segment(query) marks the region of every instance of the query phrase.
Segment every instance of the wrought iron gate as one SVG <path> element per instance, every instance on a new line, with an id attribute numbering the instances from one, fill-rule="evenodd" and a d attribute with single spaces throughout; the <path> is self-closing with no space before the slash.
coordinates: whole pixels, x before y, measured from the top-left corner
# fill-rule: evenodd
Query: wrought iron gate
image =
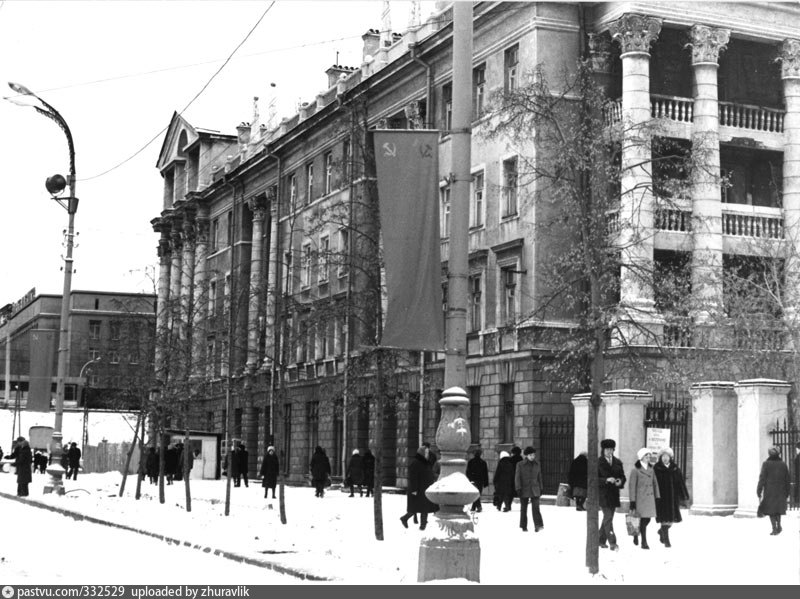
<path id="1" fill-rule="evenodd" d="M 689 401 L 655 401 L 646 406 L 644 424 L 645 429 L 650 428 L 661 428 L 670 430 L 670 446 L 674 453 L 674 462 L 681 470 L 683 474 L 687 477 L 688 435 L 688 424 L 690 409 Z"/>
<path id="2" fill-rule="evenodd" d="M 570 465 L 574 457 L 574 418 L 570 416 L 551 416 L 541 418 L 539 422 L 540 441 L 541 445 L 539 452 L 543 483 L 543 494 L 556 495 L 560 483 L 566 483 Z"/>
<path id="3" fill-rule="evenodd" d="M 782 425 L 779 419 L 776 423 L 775 426 L 770 432 L 772 439 L 772 444 L 779 448 L 781 453 L 781 457 L 789 467 L 791 485 L 790 502 L 790 509 L 800 509 L 800 475 L 800 465 L 796 460 L 795 446 L 800 440 L 800 428 L 790 428 L 785 418 Z"/>

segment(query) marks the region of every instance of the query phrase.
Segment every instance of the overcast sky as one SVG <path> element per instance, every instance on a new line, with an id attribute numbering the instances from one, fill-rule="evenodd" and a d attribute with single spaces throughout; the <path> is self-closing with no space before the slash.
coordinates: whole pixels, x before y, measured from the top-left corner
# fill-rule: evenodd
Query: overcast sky
<path id="1" fill-rule="evenodd" d="M 156 262 L 157 237 L 149 223 L 161 210 L 162 180 L 155 166 L 165 129 L 174 111 L 182 112 L 273 3 L 265 1 L 165 1 L 105 2 L 0 0 L 0 96 L 14 95 L 5 82 L 20 82 L 57 108 L 72 130 L 76 153 L 78 211 L 73 289 L 153 292 L 152 269 Z M 278 0 L 214 81 L 183 114 L 192 125 L 234 134 L 236 125 L 253 117 L 253 95 L 262 97 L 261 115 L 265 115 L 264 101 L 272 82 L 279 97 L 279 117 L 290 116 L 299 100 L 314 101 L 317 93 L 327 88 L 326 68 L 336 63 L 360 67 L 362 55 L 361 35 L 369 28 L 380 28 L 383 3 L 377 0 L 309 2 Z M 38 293 L 61 293 L 66 211 L 51 200 L 43 184 L 49 174 L 68 174 L 68 153 L 64 134 L 56 124 L 32 110 L 0 100 L 0 202 L 0 252 L 0 306 L 15 301 L 34 286 Z M 410 2 L 391 2 L 392 30 L 406 30 Z M 422 2 L 423 21 L 433 9 L 434 2 Z"/>

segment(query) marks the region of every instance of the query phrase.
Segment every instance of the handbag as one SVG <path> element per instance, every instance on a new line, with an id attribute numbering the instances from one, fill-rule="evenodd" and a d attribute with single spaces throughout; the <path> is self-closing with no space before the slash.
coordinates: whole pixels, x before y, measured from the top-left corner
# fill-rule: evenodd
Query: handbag
<path id="1" fill-rule="evenodd" d="M 326 478 L 324 483 L 324 487 L 330 487 L 332 483 L 331 477 L 328 475 L 326 475 Z"/>
<path id="2" fill-rule="evenodd" d="M 629 512 L 625 518 L 628 535 L 633 536 L 638 536 L 640 533 L 640 517 L 634 512 Z"/>

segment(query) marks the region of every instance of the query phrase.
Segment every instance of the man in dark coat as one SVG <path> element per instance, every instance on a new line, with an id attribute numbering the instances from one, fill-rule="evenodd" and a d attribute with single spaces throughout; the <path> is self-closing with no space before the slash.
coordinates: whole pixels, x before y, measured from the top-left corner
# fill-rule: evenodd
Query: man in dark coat
<path id="1" fill-rule="evenodd" d="M 482 450 L 477 448 L 474 452 L 474 457 L 467 463 L 466 474 L 468 479 L 477 489 L 481 493 L 489 485 L 488 472 L 488 465 L 482 458 Z M 472 505 L 471 511 L 481 512 L 482 510 L 480 494 Z"/>
<path id="2" fill-rule="evenodd" d="M 179 441 L 175 444 L 175 465 L 174 469 L 173 480 L 183 480 L 184 452 L 184 446 L 183 442 Z"/>
<path id="3" fill-rule="evenodd" d="M 780 450 L 774 446 L 769 448 L 767 461 L 763 462 L 757 486 L 757 494 L 761 500 L 759 511 L 765 515 L 769 516 L 772 527 L 771 535 L 777 535 L 782 532 L 781 521 L 781 516 L 786 514 L 786 505 L 790 492 L 790 483 L 788 466 L 780 459 Z"/>
<path id="4" fill-rule="evenodd" d="M 234 464 L 233 473 L 235 482 L 235 486 L 239 487 L 243 479 L 245 487 L 249 487 L 248 468 L 249 470 L 249 453 L 244 445 L 241 441 L 234 452 L 233 459 Z"/>
<path id="5" fill-rule="evenodd" d="M 178 451 L 174 445 L 170 445 L 165 452 L 165 460 L 164 471 L 168 486 L 172 484 L 176 474 L 178 463 Z"/>
<path id="6" fill-rule="evenodd" d="M 262 485 L 265 489 L 265 498 L 267 498 L 270 488 L 272 491 L 272 498 L 275 499 L 275 490 L 279 473 L 279 461 L 273 446 L 269 446 L 261 467 L 260 474 L 263 478 Z"/>
<path id="7" fill-rule="evenodd" d="M 151 484 L 157 484 L 158 472 L 159 467 L 158 458 L 155 447 L 152 446 L 148 448 L 145 465 L 145 472 Z"/>
<path id="8" fill-rule="evenodd" d="M 331 471 L 330 461 L 322 448 L 317 446 L 310 462 L 310 467 L 312 483 L 315 488 L 315 497 L 324 498 L 324 490 L 328 483 Z"/>
<path id="9" fill-rule="evenodd" d="M 523 461 L 522 453 L 522 449 L 515 445 L 510 449 L 511 455 L 511 461 L 515 472 L 516 471 L 516 467 L 519 462 Z M 512 496 L 516 497 L 516 491 L 515 489 Z"/>
<path id="10" fill-rule="evenodd" d="M 795 506 L 800 505 L 800 441 L 795 446 L 794 469 L 794 480 Z"/>
<path id="11" fill-rule="evenodd" d="M 515 491 L 514 487 L 515 469 L 511 456 L 505 451 L 501 451 L 499 460 L 493 478 L 494 492 L 497 497 L 495 505 L 497 509 L 506 512 L 510 511 Z"/>
<path id="12" fill-rule="evenodd" d="M 370 449 L 366 449 L 363 458 L 364 482 L 366 489 L 366 496 L 374 495 L 373 493 L 374 487 L 375 465 L 375 458 Z"/>
<path id="13" fill-rule="evenodd" d="M 426 497 L 425 492 L 435 481 L 431 462 L 429 460 L 429 449 L 422 445 L 411 460 L 408 469 L 407 506 L 407 513 L 400 518 L 402 525 L 408 529 L 408 519 L 420 512 L 420 530 L 424 530 L 427 526 L 428 514 L 438 511 L 438 505 L 433 503 Z"/>
<path id="14" fill-rule="evenodd" d="M 612 439 L 604 439 L 601 443 L 602 454 L 598 460 L 599 502 L 603 517 L 600 529 L 599 540 L 600 547 L 604 548 L 608 546 L 613 550 L 618 550 L 617 542 L 613 527 L 613 518 L 616 508 L 620 506 L 620 489 L 624 487 L 626 479 L 622 462 L 614 456 L 616 442 Z M 610 545 L 605 545 L 607 540 Z"/>
<path id="15" fill-rule="evenodd" d="M 536 459 L 536 451 L 533 447 L 529 446 L 524 449 L 524 459 L 517 464 L 515 472 L 515 489 L 520 499 L 521 506 L 520 511 L 520 527 L 523 532 L 527 532 L 527 506 L 530 501 L 535 532 L 539 532 L 543 527 L 543 521 L 539 505 L 540 498 L 543 486 L 540 465 Z"/>
<path id="16" fill-rule="evenodd" d="M 16 444 L 9 458 L 14 459 L 14 466 L 16 467 L 17 487 L 17 495 L 21 497 L 25 497 L 29 495 L 29 490 L 28 486 L 32 479 L 32 467 L 33 457 L 29 443 L 25 438 L 21 436 L 17 438 Z"/>
<path id="17" fill-rule="evenodd" d="M 568 475 L 568 482 L 570 489 L 570 495 L 575 499 L 576 511 L 585 511 L 584 504 L 587 496 L 588 482 L 588 464 L 587 451 L 582 451 L 571 463 Z"/>
<path id="18" fill-rule="evenodd" d="M 77 446 L 77 442 L 71 442 L 68 452 L 68 464 L 69 470 L 66 478 L 70 479 L 77 480 L 78 471 L 80 466 L 81 451 Z"/>
<path id="19" fill-rule="evenodd" d="M 354 449 L 350 460 L 347 467 L 346 476 L 347 481 L 350 488 L 350 493 L 349 497 L 354 497 L 354 487 L 358 485 L 359 493 L 359 497 L 363 496 L 362 486 L 364 481 L 364 477 L 363 460 L 358 449 Z"/>

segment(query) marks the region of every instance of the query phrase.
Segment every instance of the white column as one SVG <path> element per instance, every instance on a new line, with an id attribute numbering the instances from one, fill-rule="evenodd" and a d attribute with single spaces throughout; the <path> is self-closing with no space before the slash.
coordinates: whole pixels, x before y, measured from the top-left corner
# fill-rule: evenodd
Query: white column
<path id="1" fill-rule="evenodd" d="M 738 492 L 737 467 L 737 398 L 733 382 L 712 381 L 693 384 L 691 388 L 692 402 L 692 417 L 693 477 L 690 495 L 692 502 L 690 513 L 702 515 L 732 515 L 736 509 Z"/>
<path id="2" fill-rule="evenodd" d="M 785 288 L 787 304 L 787 319 L 795 324 L 800 314 L 800 39 L 785 39 L 782 44 L 780 54 L 785 103 L 783 170 L 783 192 L 782 197 L 784 217 L 785 237 L 788 246 L 786 256 L 786 273 Z"/>
<path id="3" fill-rule="evenodd" d="M 779 420 L 787 417 L 787 398 L 791 385 L 785 381 L 765 379 L 751 379 L 737 382 L 734 387 L 738 400 L 737 427 L 738 499 L 738 507 L 734 513 L 735 517 L 752 517 L 756 515 L 759 502 L 756 492 L 761 465 L 767 457 L 767 450 L 772 444 L 769 432 Z"/>
<path id="4" fill-rule="evenodd" d="M 205 372 L 206 362 L 211 357 L 205 356 L 205 336 L 207 331 L 203 324 L 208 320 L 208 301 L 206 276 L 207 270 L 206 258 L 208 249 L 209 225 L 207 210 L 198 209 L 195 225 L 194 281 L 193 300 L 194 309 L 193 313 L 192 340 L 192 376 L 201 376 Z"/>
<path id="5" fill-rule="evenodd" d="M 169 302 L 171 255 L 171 248 L 169 238 L 169 230 L 161 218 L 154 220 L 154 229 L 161 233 L 158 247 L 159 265 L 157 288 L 156 340 L 154 361 L 157 380 L 163 380 L 164 356 L 167 330 L 169 325 Z"/>
<path id="6" fill-rule="evenodd" d="M 248 205 L 253 213 L 253 223 L 251 249 L 250 278 L 249 287 L 248 328 L 247 357 L 246 367 L 248 372 L 255 372 L 258 366 L 258 354 L 259 320 L 262 290 L 263 234 L 263 228 L 266 212 L 265 201 L 262 195 L 248 200 Z"/>
<path id="7" fill-rule="evenodd" d="M 188 331 L 192 312 L 197 307 L 193 305 L 193 279 L 195 264 L 195 236 L 194 219 L 187 215 L 183 223 L 183 237 L 180 291 L 180 322 L 179 331 L 181 340 L 188 342 Z M 188 364 L 191 364 L 192 357 L 188 356 Z"/>
<path id="8" fill-rule="evenodd" d="M 270 225 L 270 240 L 268 264 L 268 275 L 265 306 L 265 352 L 263 368 L 270 369 L 273 362 L 275 347 L 275 317 L 276 295 L 281 292 L 278 265 L 281 258 L 278 254 L 278 239 L 279 235 L 278 218 L 278 198 L 273 190 L 269 195 Z"/>
<path id="9" fill-rule="evenodd" d="M 691 29 L 692 62 L 695 77 L 692 134 L 692 156 L 703 166 L 692 169 L 692 290 L 700 307 L 695 316 L 696 323 L 710 322 L 712 315 L 718 312 L 722 305 L 722 263 L 723 249 L 720 174 L 718 85 L 717 78 L 719 52 L 725 49 L 730 36 L 729 30 L 695 25 Z"/>
<path id="10" fill-rule="evenodd" d="M 650 93 L 650 45 L 656 40 L 661 29 L 661 19 L 634 14 L 626 14 L 610 25 L 611 37 L 620 43 L 622 52 L 622 107 L 623 121 L 621 171 L 620 231 L 618 241 L 621 251 L 620 328 L 628 343 L 640 343 L 644 341 L 639 328 L 624 323 L 643 323 L 650 319 L 654 311 L 652 279 L 653 265 L 653 250 L 654 200 L 652 192 L 651 151 L 649 124 L 651 120 Z"/>
<path id="11" fill-rule="evenodd" d="M 590 405 L 591 393 L 581 393 L 573 396 L 571 401 L 574 407 L 574 453 L 576 455 L 585 450 L 599 454 L 600 450 L 599 446 L 595 448 L 588 448 L 588 425 Z M 598 429 L 598 440 L 605 438 L 605 404 L 603 403 L 599 408 L 597 421 Z"/>
<path id="12" fill-rule="evenodd" d="M 615 455 L 622 461 L 626 477 L 637 459 L 637 453 L 645 444 L 644 418 L 646 405 L 653 400 L 652 395 L 646 391 L 627 389 L 609 391 L 602 394 L 605 411 L 604 416 L 604 437 L 614 439 L 617 443 Z M 627 484 L 621 491 L 621 500 L 627 501 L 628 495 L 628 489 Z"/>

